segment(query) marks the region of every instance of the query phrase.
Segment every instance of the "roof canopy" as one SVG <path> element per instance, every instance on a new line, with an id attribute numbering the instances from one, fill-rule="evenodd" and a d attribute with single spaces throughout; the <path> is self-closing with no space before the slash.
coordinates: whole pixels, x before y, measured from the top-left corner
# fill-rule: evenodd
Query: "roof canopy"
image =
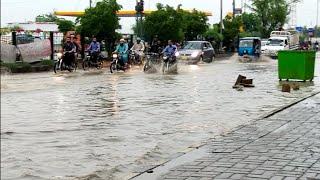
<path id="1" fill-rule="evenodd" d="M 60 16 L 70 16 L 75 17 L 82 16 L 84 13 L 84 11 L 55 11 L 54 14 Z M 117 13 L 119 17 L 135 17 L 136 15 L 136 11 L 132 10 L 120 10 L 122 11 L 118 11 Z M 155 10 L 146 10 L 142 13 L 146 15 L 151 13 Z M 206 16 L 212 16 L 212 14 L 211 12 L 207 12 L 201 11 L 201 12 L 205 13 Z M 187 11 L 191 12 L 194 10 L 184 10 Z"/>

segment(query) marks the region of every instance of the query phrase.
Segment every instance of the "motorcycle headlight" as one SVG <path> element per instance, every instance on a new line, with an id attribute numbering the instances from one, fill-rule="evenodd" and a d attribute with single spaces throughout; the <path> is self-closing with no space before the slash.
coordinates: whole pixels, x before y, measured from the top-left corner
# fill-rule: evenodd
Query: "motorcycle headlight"
<path id="1" fill-rule="evenodd" d="M 118 58 L 118 54 L 113 54 L 112 57 L 114 58 Z"/>
<path id="2" fill-rule="evenodd" d="M 169 58 L 166 56 L 164 56 L 163 59 L 166 60 Z"/>
<path id="3" fill-rule="evenodd" d="M 61 54 L 63 53 L 57 53 L 57 58 L 60 59 L 61 59 L 63 55 Z"/>
<path id="4" fill-rule="evenodd" d="M 176 52 L 175 55 L 177 57 L 181 54 L 178 52 Z"/>
<path id="5" fill-rule="evenodd" d="M 193 52 L 191 56 L 192 57 L 194 58 L 198 56 L 200 54 L 197 52 Z"/>

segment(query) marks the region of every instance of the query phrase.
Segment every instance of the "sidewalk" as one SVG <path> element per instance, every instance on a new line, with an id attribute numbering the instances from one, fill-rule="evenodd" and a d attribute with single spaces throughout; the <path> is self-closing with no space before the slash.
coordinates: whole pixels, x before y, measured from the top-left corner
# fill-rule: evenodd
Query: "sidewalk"
<path id="1" fill-rule="evenodd" d="M 201 179 L 205 180 L 210 179 L 243 179 L 247 180 L 254 179 L 266 179 L 279 180 L 283 179 L 287 180 L 292 179 L 320 179 L 320 93 L 269 117 L 257 121 L 249 125 L 239 127 L 232 132 L 222 137 L 210 140 L 208 144 L 209 150 L 205 156 L 190 163 L 184 164 L 171 169 L 163 175 L 155 177 L 150 174 L 150 179 L 180 179 L 195 180 Z M 156 172 L 157 168 L 153 170 Z"/>

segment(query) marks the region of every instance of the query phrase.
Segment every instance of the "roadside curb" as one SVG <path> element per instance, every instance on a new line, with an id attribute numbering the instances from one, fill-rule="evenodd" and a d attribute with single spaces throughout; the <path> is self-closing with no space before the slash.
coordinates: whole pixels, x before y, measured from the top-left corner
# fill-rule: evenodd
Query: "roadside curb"
<path id="1" fill-rule="evenodd" d="M 244 127 L 256 122 L 260 120 L 266 119 L 275 115 L 303 101 L 319 94 L 320 94 L 320 90 L 316 92 L 312 93 L 311 94 L 290 103 L 267 113 L 253 120 L 249 123 L 248 124 L 240 125 L 236 127 L 230 131 L 224 134 L 208 139 L 209 140 L 217 139 L 223 137 Z M 190 147 L 185 151 L 176 153 L 171 156 L 175 158 L 173 158 L 168 160 L 164 162 L 137 174 L 129 179 L 137 179 L 145 174 L 153 173 L 154 170 L 158 168 L 163 167 L 170 163 L 172 161 L 176 161 L 180 158 L 182 158 L 187 155 L 195 152 L 200 150 L 209 145 L 207 142 L 206 143 L 198 145 L 199 146 Z"/>

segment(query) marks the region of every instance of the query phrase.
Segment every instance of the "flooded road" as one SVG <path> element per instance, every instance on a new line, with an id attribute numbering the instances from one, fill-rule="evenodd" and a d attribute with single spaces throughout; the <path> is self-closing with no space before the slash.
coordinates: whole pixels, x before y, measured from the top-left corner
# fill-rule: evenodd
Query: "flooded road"
<path id="1" fill-rule="evenodd" d="M 105 68 L 102 72 L 86 72 L 80 71 L 75 73 L 55 75 L 51 72 L 45 73 L 9 75 L 2 75 L 1 81 L 1 179 L 73 179 L 77 178 L 126 179 L 132 176 L 141 168 L 159 164 L 171 158 L 177 152 L 185 151 L 188 147 L 202 144 L 208 139 L 227 132 L 239 125 L 248 123 L 273 110 L 309 94 L 320 90 L 320 64 L 317 58 L 316 77 L 313 83 L 307 82 L 301 84 L 300 90 L 289 93 L 282 93 L 280 84 L 277 78 L 277 61 L 268 59 L 258 63 L 238 63 L 234 57 L 208 64 L 181 66 L 177 75 L 145 74 L 137 69 L 124 73 L 109 74 Z M 255 88 L 245 88 L 243 92 L 231 89 L 239 73 L 254 79 Z"/>

